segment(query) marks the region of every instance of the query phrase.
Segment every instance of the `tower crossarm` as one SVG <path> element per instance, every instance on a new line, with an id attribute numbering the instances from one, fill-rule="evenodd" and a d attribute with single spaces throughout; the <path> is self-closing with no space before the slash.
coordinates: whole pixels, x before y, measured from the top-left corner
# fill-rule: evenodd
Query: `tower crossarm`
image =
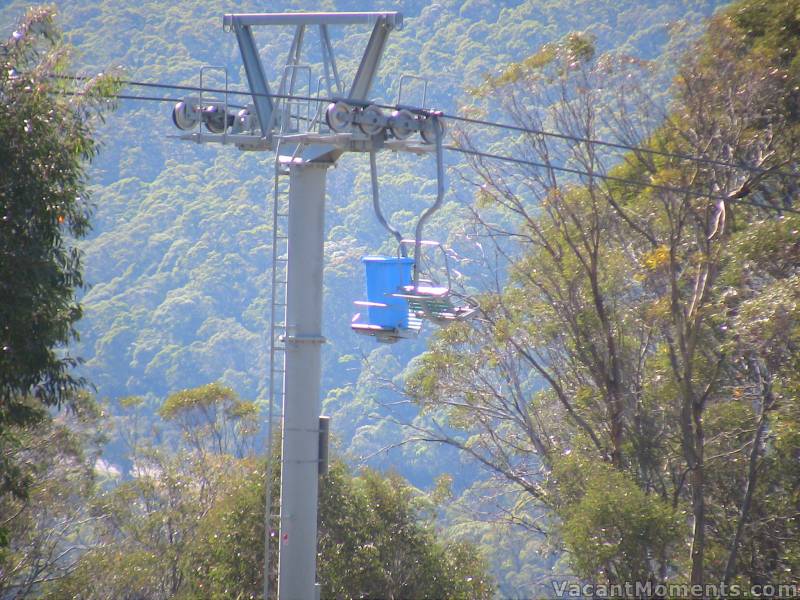
<path id="1" fill-rule="evenodd" d="M 236 23 L 249 26 L 278 25 L 343 25 L 376 24 L 383 21 L 387 27 L 394 29 L 402 29 L 403 18 L 401 13 L 394 11 L 386 11 L 384 12 L 315 12 L 293 13 L 252 13 L 226 14 L 223 18 L 223 26 L 227 31 Z"/>

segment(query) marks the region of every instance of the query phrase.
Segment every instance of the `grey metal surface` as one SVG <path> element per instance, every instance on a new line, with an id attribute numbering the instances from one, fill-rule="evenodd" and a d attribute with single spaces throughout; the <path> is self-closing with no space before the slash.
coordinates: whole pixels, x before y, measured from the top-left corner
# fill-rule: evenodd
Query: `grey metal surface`
<path id="1" fill-rule="evenodd" d="M 318 472 L 321 476 L 327 475 L 329 468 L 329 458 L 330 416 L 320 415 L 319 418 L 319 448 L 318 455 L 319 457 Z"/>
<path id="2" fill-rule="evenodd" d="M 366 100 L 370 90 L 381 58 L 383 54 L 388 36 L 393 27 L 385 16 L 376 21 L 366 49 L 353 82 L 348 98 L 354 100 Z"/>
<path id="3" fill-rule="evenodd" d="M 299 64 L 302 45 L 305 32 L 305 25 L 297 25 L 290 48 L 288 52 L 284 67 L 282 71 L 280 83 L 278 87 L 278 94 L 282 96 L 291 95 L 296 79 L 296 71 L 295 67 Z M 278 111 L 274 111 L 268 124 L 267 129 L 271 134 L 277 123 L 278 115 Z M 278 103 L 286 103 L 288 99 L 279 99 Z M 282 130 L 287 126 L 283 121 L 280 125 Z M 289 90 L 287 94 L 287 77 L 289 77 Z"/>
<path id="4" fill-rule="evenodd" d="M 278 594 L 281 600 L 306 600 L 314 597 L 317 547 L 317 522 L 319 429 L 321 372 L 323 266 L 325 194 L 325 179 L 328 165 L 296 160 L 289 165 L 288 272 L 285 346 L 286 350 L 286 368 L 284 380 L 280 537 Z"/>
<path id="5" fill-rule="evenodd" d="M 444 176 L 442 134 L 438 116 L 432 116 L 432 124 L 434 129 L 436 153 L 437 181 L 437 197 L 433 205 L 426 210 L 420 217 L 417 223 L 415 231 L 415 237 L 414 256 L 415 260 L 414 271 L 414 288 L 419 289 L 420 276 L 419 261 L 421 249 L 423 232 L 424 226 L 428 219 L 441 207 L 444 197 Z"/>
<path id="6" fill-rule="evenodd" d="M 285 347 L 283 337 L 286 331 L 286 325 L 288 245 L 289 175 L 287 167 L 276 160 L 274 167 L 274 181 L 272 215 L 272 249 L 269 348 L 268 430 L 266 480 L 271 485 L 273 470 L 273 450 L 275 426 L 275 405 L 283 406 L 284 397 Z M 271 494 L 267 492 L 265 507 L 265 557 L 264 598 L 269 599 L 271 586 L 270 575 L 272 562 L 271 537 L 279 535 L 280 523 L 280 511 L 274 512 Z M 278 145 L 278 153 L 282 147 Z"/>
<path id="7" fill-rule="evenodd" d="M 237 23 L 249 26 L 274 25 L 344 25 L 373 24 L 383 18 L 389 26 L 396 29 L 402 29 L 403 18 L 401 13 L 394 11 L 386 12 L 317 12 L 295 13 L 252 13 L 226 14 L 223 18 L 223 27 L 228 29 Z"/>
<path id="8" fill-rule="evenodd" d="M 272 122 L 273 105 L 268 84 L 253 36 L 250 27 L 237 22 L 233 27 L 238 42 L 250 89 L 257 116 L 262 128 L 262 136 L 269 135 L 269 129 L 266 125 Z"/>
<path id="9" fill-rule="evenodd" d="M 321 24 L 319 28 L 322 45 L 323 62 L 328 91 L 331 96 L 335 94 L 339 95 L 343 95 L 343 88 L 336 63 L 334 54 L 328 30 L 327 25 Z M 329 66 L 332 71 L 335 87 L 334 91 L 328 71 Z"/>
<path id="10" fill-rule="evenodd" d="M 373 207 L 380 224 L 390 232 L 398 242 L 398 246 L 403 257 L 407 257 L 407 252 L 405 246 L 402 242 L 403 238 L 401 232 L 391 225 L 384 216 L 380 205 L 378 180 L 376 160 L 376 154 L 374 150 L 369 153 L 373 203 Z"/>

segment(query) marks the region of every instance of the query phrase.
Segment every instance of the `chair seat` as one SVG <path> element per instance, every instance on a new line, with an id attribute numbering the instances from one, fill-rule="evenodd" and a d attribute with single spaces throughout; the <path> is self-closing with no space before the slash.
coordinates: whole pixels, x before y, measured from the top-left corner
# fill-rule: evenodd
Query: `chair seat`
<path id="1" fill-rule="evenodd" d="M 420 296 L 431 297 L 446 297 L 449 293 L 449 289 L 446 287 L 427 285 L 418 285 L 416 289 L 411 285 L 402 287 L 403 294 L 393 294 L 393 296 L 400 297 L 416 297 Z"/>
<path id="2" fill-rule="evenodd" d="M 475 308 L 470 306 L 456 306 L 452 303 L 448 288 L 432 286 L 420 286 L 416 289 L 412 286 L 404 286 L 401 293 L 392 294 L 392 296 L 405 299 L 408 303 L 410 311 L 418 317 L 431 320 L 439 324 L 443 324 L 468 317 L 475 312 Z"/>
<path id="3" fill-rule="evenodd" d="M 351 329 L 355 332 L 359 334 L 375 337 L 379 342 L 386 343 L 393 343 L 401 339 L 412 339 L 418 336 L 422 326 L 422 320 L 415 314 L 409 311 L 408 322 L 408 327 L 385 327 L 373 324 L 363 321 L 361 313 L 356 313 L 351 322 Z"/>

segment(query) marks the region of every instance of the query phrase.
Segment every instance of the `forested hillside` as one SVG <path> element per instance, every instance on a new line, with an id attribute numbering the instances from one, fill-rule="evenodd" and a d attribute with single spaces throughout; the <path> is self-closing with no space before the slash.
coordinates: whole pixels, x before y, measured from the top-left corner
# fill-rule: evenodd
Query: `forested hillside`
<path id="1" fill-rule="evenodd" d="M 452 245 L 463 288 L 481 300 L 480 318 L 413 341 L 382 347 L 349 331 L 352 302 L 362 296 L 361 255 L 395 250 L 372 213 L 367 160 L 361 155 L 346 155 L 328 177 L 323 404 L 340 453 L 353 465 L 391 468 L 430 493 L 419 495 L 397 483 L 401 516 L 434 514 L 408 544 L 428 543 L 434 527 L 447 527 L 445 538 L 476 540 L 485 548 L 501 597 L 523 597 L 532 586 L 564 573 L 592 582 L 675 578 L 696 583 L 699 562 L 719 581 L 756 580 L 796 568 L 796 549 L 777 542 L 796 535 L 796 377 L 796 218 L 741 209 L 736 200 L 790 207 L 798 189 L 775 172 L 795 168 L 796 92 L 787 91 L 796 81 L 796 2 L 757 3 L 722 19 L 693 47 L 721 0 L 445 2 L 374 3 L 369 9 L 401 10 L 405 28 L 391 35 L 374 97 L 394 103 L 400 75 L 410 73 L 431 79 L 430 104 L 443 110 L 652 148 L 653 155 L 581 144 L 451 123 L 452 139 L 467 148 L 514 154 L 547 167 L 516 169 L 448 152 L 448 204 L 432 221 L 425 235 Z M 95 208 L 90 235 L 82 241 L 87 281 L 75 353 L 87 361 L 78 371 L 91 382 L 118 426 L 103 446 L 108 488 L 146 463 L 164 472 L 173 483 L 209 470 L 210 492 L 198 500 L 190 489 L 177 492 L 178 508 L 161 506 L 101 534 L 108 539 L 131 539 L 174 510 L 197 541 L 242 518 L 264 496 L 247 477 L 264 438 L 254 435 L 266 398 L 272 155 L 191 145 L 172 138 L 171 102 L 122 101 L 97 134 L 102 148 L 90 171 Z M 246 88 L 235 39 L 221 28 L 222 13 L 265 11 L 258 2 L 121 3 L 57 1 L 60 22 L 78 54 L 70 70 L 85 74 L 112 68 L 124 80 L 194 85 L 204 64 L 227 66 L 232 88 Z M 216 383 L 248 408 L 224 428 L 247 423 L 247 452 L 228 451 L 187 466 L 168 458 L 188 448 L 178 422 L 163 409 L 178 391 Z M 383 154 L 379 159 L 382 199 L 391 220 L 407 233 L 436 194 L 432 159 Z M 330 512 L 340 500 L 357 508 L 390 493 L 372 471 L 356 477 L 341 465 L 330 479 Z M 229 529 L 226 547 L 167 546 L 181 575 L 197 560 L 227 583 L 220 555 L 243 550 Z M 354 27 L 335 31 L 333 42 L 345 79 L 352 77 L 369 31 Z M 433 549 L 428 567 L 438 578 L 460 557 L 480 571 L 483 563 L 467 548 L 450 545 Z M 65 597 L 93 578 L 116 590 L 104 577 L 114 568 L 111 559 L 103 568 L 85 562 L 53 597 Z M 273 82 L 289 44 L 291 31 L 259 38 Z M 118 487 L 103 502 L 117 510 L 132 498 L 161 497 L 137 480 Z M 313 6 L 303 1 L 269 3 L 269 10 L 364 10 L 361 3 L 334 0 Z M 169 595 L 144 546 L 129 565 L 152 574 L 154 594 Z M 4 38 L 27 4 L 15 0 L 0 8 Z M 125 86 L 125 93 L 177 98 L 181 91 Z M 490 583 L 464 588 L 452 583 L 466 598 L 491 593 Z M 213 510 L 198 526 L 190 525 L 196 500 Z M 707 168 L 674 157 L 700 154 L 720 163 Z M 687 531 L 690 518 L 706 523 L 707 540 Z M 329 577 L 329 592 L 364 584 Z M 186 595 L 199 583 L 188 576 L 175 584 Z M 662 189 L 625 186 L 624 180 L 645 181 Z M 688 544 L 705 548 L 699 559 L 682 550 Z M 591 172 L 587 178 L 557 171 L 564 167 Z M 249 590 L 257 590 L 259 573 L 247 573 Z M 381 560 L 365 557 L 366 568 L 381 571 Z M 147 443 L 127 440 L 124 431 L 139 433 Z M 437 442 L 401 445 L 410 436 Z M 730 162 L 757 170 L 729 170 Z M 392 526 L 378 514 L 374 526 Z"/>
<path id="2" fill-rule="evenodd" d="M 102 395 L 113 399 L 136 393 L 159 399 L 171 391 L 218 380 L 234 387 L 244 398 L 264 399 L 266 387 L 265 336 L 268 308 L 269 230 L 265 214 L 272 183 L 269 156 L 192 146 L 171 139 L 170 104 L 123 101 L 99 136 L 104 148 L 93 169 L 96 209 L 91 237 L 85 244 L 88 289 L 78 352 L 86 361 L 84 372 Z M 374 8 L 400 10 L 406 17 L 404 30 L 392 34 L 375 95 L 392 101 L 401 73 L 414 73 L 431 79 L 432 106 L 453 112 L 469 101 L 464 88 L 480 84 L 485 76 L 574 30 L 593 32 L 601 50 L 616 48 L 642 58 L 655 58 L 668 45 L 670 28 L 683 21 L 696 28 L 720 1 L 632 2 L 495 2 L 375 3 Z M 380 348 L 351 334 L 348 325 L 352 304 L 362 286 L 359 256 L 391 247 L 370 211 L 367 165 L 363 156 L 347 156 L 329 178 L 328 247 L 325 332 L 330 342 L 325 350 L 325 410 L 334 417 L 334 430 L 345 446 L 364 456 L 394 438 L 386 426 L 366 418 L 377 409 L 374 381 L 359 376 L 361 355 L 368 355 L 390 373 L 399 373 L 422 344 Z M 202 64 L 228 65 L 233 87 L 245 88 L 235 40 L 220 29 L 223 12 L 263 10 L 257 2 L 166 5 L 159 3 L 58 2 L 57 6 L 66 34 L 79 51 L 76 70 L 85 73 L 117 66 L 123 79 L 196 85 Z M 407 232 L 435 192 L 431 162 L 386 156 L 380 160 L 382 194 L 389 215 Z M 335 45 L 345 78 L 351 77 L 369 31 L 350 28 L 338 33 Z M 466 214 L 453 207 L 433 221 L 428 236 L 445 241 L 460 234 L 457 224 Z M 287 30 L 276 36 L 263 36 L 264 56 L 282 60 L 291 33 Z M 13 1 L 2 11 L 2 22 L 11 24 L 27 3 Z M 307 10 L 302 2 L 270 4 L 270 11 Z M 323 9 L 352 10 L 356 4 L 334 1 Z M 126 92 L 159 95 L 151 90 L 128 88 Z M 455 169 L 461 157 L 449 156 L 448 163 Z"/>

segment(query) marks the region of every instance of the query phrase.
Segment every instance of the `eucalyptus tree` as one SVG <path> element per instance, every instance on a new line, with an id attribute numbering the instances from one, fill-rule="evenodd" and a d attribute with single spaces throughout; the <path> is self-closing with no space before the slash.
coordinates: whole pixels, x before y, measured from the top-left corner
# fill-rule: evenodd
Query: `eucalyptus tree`
<path id="1" fill-rule="evenodd" d="M 81 553 L 75 555 L 66 577 L 59 577 L 48 586 L 34 588 L 40 596 L 51 599 L 70 598 L 261 598 L 263 588 L 264 566 L 264 508 L 266 488 L 277 498 L 279 487 L 277 474 L 267 487 L 263 460 L 255 456 L 255 404 L 240 399 L 231 389 L 215 383 L 174 393 L 163 402 L 158 413 L 167 422 L 157 436 L 130 434 L 132 468 L 127 478 L 105 487 L 86 501 L 86 510 L 97 519 Z M 492 598 L 494 587 L 480 552 L 472 543 L 441 543 L 435 535 L 433 518 L 426 518 L 426 498 L 398 476 L 365 471 L 354 476 L 342 462 L 335 462 L 321 484 L 320 573 L 323 597 L 442 598 L 481 600 Z M 143 398 L 127 398 L 118 425 L 125 428 L 135 428 L 137 414 L 148 410 Z M 276 532 L 267 538 L 277 551 L 279 540 Z"/>
<path id="2" fill-rule="evenodd" d="M 455 445 L 528 500 L 517 502 L 545 533 L 559 531 L 578 573 L 591 581 L 664 581 L 671 572 L 692 585 L 728 581 L 738 572 L 756 578 L 736 557 L 747 530 L 752 563 L 766 541 L 747 523 L 753 506 L 770 502 L 758 478 L 770 465 L 794 473 L 782 459 L 789 443 L 784 432 L 781 447 L 767 452 L 766 438 L 797 423 L 795 389 L 797 306 L 795 220 L 781 211 L 791 210 L 796 200 L 796 42 L 782 33 L 796 25 L 795 3 L 776 3 L 765 13 L 758 2 L 742 2 L 712 20 L 707 34 L 682 58 L 667 106 L 648 93 L 649 64 L 627 57 L 595 56 L 591 40 L 577 34 L 550 46 L 488 81 L 480 92 L 501 103 L 522 131 L 512 148 L 523 163 L 501 164 L 475 154 L 471 179 L 476 188 L 475 220 L 485 253 L 504 258 L 509 278 L 481 299 L 481 318 L 441 331 L 409 380 L 409 393 L 428 409 L 434 427 L 416 425 L 416 438 Z M 639 530 L 622 528 L 612 509 L 618 495 L 597 477 L 613 480 L 632 514 L 647 515 Z M 791 537 L 784 537 L 769 573 L 784 576 L 781 565 L 792 562 Z M 760 247 L 776 251 L 781 267 L 772 268 Z M 782 486 L 789 498 L 797 492 L 796 474 Z M 721 466 L 735 477 L 723 484 L 716 475 Z M 688 559 L 678 552 L 684 537 L 692 547 Z M 796 528 L 796 515 L 785 505 L 782 512 Z M 558 131 L 557 139 L 540 133 L 547 128 Z M 785 391 L 781 403 L 775 399 L 776 386 Z M 771 322 L 783 324 L 770 338 Z M 670 532 L 666 535 L 641 535 L 642 531 Z M 611 135 L 612 146 L 595 143 Z"/>
<path id="3" fill-rule="evenodd" d="M 77 84 L 57 77 L 68 66 L 69 52 L 60 41 L 52 8 L 31 8 L 0 48 L 0 244 L 0 442 L 14 446 L 13 427 L 29 425 L 45 418 L 43 407 L 62 405 L 85 382 L 71 374 L 78 361 L 65 347 L 76 337 L 75 324 L 82 314 L 74 293 L 83 285 L 80 255 L 73 241 L 87 234 L 91 210 L 87 187 L 87 165 L 98 149 L 91 131 L 115 86 L 112 77 L 99 77 Z M 10 492 L 24 497 L 25 483 L 14 464 L 0 463 L 0 494 Z"/>
<path id="4" fill-rule="evenodd" d="M 19 443 L 2 449 L 5 460 L 21 465 L 21 475 L 28 480 L 25 499 L 8 493 L 0 497 L 0 517 L 6 532 L 5 547 L 0 549 L 0 597 L 9 599 L 37 597 L 43 586 L 69 576 L 79 563 L 84 552 L 97 542 L 93 535 L 106 517 L 93 511 L 91 500 L 104 483 L 104 474 L 97 471 L 95 467 L 106 439 L 103 430 L 104 412 L 89 394 L 83 392 L 69 399 L 74 409 L 51 418 L 47 417 L 34 425 L 15 427 L 13 432 Z"/>

